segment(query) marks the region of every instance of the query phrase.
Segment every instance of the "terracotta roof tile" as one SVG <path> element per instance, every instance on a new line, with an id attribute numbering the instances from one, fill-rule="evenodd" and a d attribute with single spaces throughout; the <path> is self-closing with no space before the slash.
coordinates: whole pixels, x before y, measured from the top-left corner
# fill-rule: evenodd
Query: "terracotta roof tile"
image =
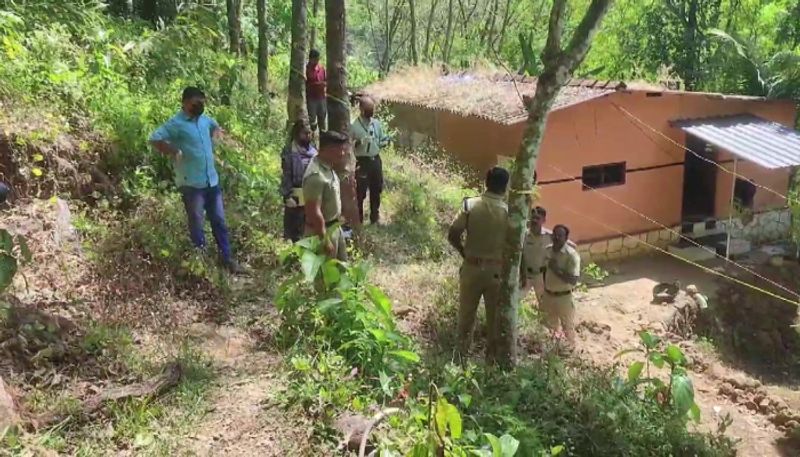
<path id="1" fill-rule="evenodd" d="M 363 91 L 382 101 L 423 107 L 464 115 L 484 118 L 505 124 L 511 124 L 524 120 L 527 116 L 523 103 L 523 97 L 533 96 L 536 86 L 536 78 L 519 75 L 499 74 L 484 75 L 468 73 L 460 73 L 443 76 L 435 71 L 416 69 L 397 73 L 368 87 Z M 552 109 L 557 110 L 578 103 L 609 94 L 626 87 L 624 83 L 617 81 L 606 81 L 573 79 L 568 82 L 557 98 Z"/>

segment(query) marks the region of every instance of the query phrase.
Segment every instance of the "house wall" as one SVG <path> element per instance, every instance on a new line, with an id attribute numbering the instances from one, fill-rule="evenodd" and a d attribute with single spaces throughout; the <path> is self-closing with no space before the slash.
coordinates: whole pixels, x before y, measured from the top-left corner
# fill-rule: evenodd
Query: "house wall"
<path id="1" fill-rule="evenodd" d="M 564 223 L 571 227 L 573 240 L 583 243 L 618 237 L 620 232 L 637 234 L 660 230 L 660 225 L 677 226 L 681 221 L 685 133 L 668 123 L 677 119 L 749 113 L 792 127 L 795 121 L 795 108 L 792 102 L 731 99 L 711 95 L 667 92 L 654 97 L 639 91 L 615 93 L 553 112 L 549 117 L 537 167 L 540 189 L 540 204 L 548 209 L 548 224 Z M 434 135 L 444 149 L 482 173 L 504 156 L 515 156 L 523 135 L 524 123 L 506 126 L 483 119 L 414 107 L 402 115 L 408 120 L 395 124 L 420 132 L 431 131 L 431 120 L 436 129 Z M 583 191 L 580 179 L 583 167 L 626 161 L 626 184 L 595 191 Z M 789 170 L 768 170 L 740 160 L 737 167 L 738 173 L 783 194 L 788 191 Z M 727 217 L 731 194 L 731 175 L 720 170 L 717 175 L 716 217 Z M 761 212 L 785 205 L 782 198 L 759 188 L 755 198 L 755 210 Z M 732 155 L 722 152 L 718 161 L 726 168 L 733 169 Z M 624 207 L 633 208 L 638 214 Z"/>

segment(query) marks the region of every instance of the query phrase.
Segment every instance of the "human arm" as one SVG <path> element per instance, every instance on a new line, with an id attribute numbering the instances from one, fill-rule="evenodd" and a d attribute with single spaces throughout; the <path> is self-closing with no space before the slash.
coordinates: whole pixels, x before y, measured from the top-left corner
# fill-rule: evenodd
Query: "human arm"
<path id="1" fill-rule="evenodd" d="M 466 229 L 466 225 L 467 215 L 466 211 L 462 211 L 449 227 L 448 236 L 448 241 L 456 250 L 462 258 L 465 258 L 465 254 L 463 242 L 463 234 Z"/>
<path id="2" fill-rule="evenodd" d="M 174 138 L 171 134 L 171 129 L 168 122 L 161 126 L 150 136 L 149 141 L 152 146 L 160 153 L 164 155 L 176 158 L 180 156 L 181 152 L 180 148 L 175 145 L 170 141 Z"/>
<path id="3" fill-rule="evenodd" d="M 553 274 L 558 277 L 561 281 L 565 282 L 573 286 L 577 285 L 580 277 L 580 260 L 571 254 L 563 269 L 560 267 L 554 257 L 551 257 L 547 265 L 547 270 L 548 274 Z"/>
<path id="4" fill-rule="evenodd" d="M 281 181 L 279 189 L 281 195 L 284 200 L 285 201 L 291 197 L 293 183 L 291 156 L 284 150 L 281 156 L 281 162 L 282 172 Z"/>

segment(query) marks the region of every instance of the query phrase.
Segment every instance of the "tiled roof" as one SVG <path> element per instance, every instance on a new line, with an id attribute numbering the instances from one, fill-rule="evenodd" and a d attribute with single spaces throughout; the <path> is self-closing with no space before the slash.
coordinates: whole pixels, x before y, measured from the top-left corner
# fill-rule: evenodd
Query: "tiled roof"
<path id="1" fill-rule="evenodd" d="M 363 91 L 382 101 L 424 107 L 431 109 L 484 118 L 503 124 L 512 124 L 524 120 L 527 116 L 522 97 L 533 97 L 536 87 L 536 78 L 517 75 L 479 75 L 467 73 L 452 74 L 444 76 L 429 72 L 401 72 L 368 87 Z M 573 79 L 562 90 L 556 99 L 552 109 L 556 110 L 608 94 L 626 87 L 623 82 Z"/>

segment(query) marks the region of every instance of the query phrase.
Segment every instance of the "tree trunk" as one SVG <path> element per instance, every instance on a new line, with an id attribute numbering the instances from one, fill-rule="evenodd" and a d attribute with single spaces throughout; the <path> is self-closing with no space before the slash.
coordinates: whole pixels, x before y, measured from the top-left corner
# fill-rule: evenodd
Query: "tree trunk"
<path id="1" fill-rule="evenodd" d="M 442 50 L 442 59 L 445 64 L 449 63 L 451 46 L 452 46 L 453 24 L 453 17 L 454 13 L 453 8 L 453 0 L 449 0 L 448 5 L 448 13 L 446 29 L 445 36 L 445 41 L 444 46 Z"/>
<path id="2" fill-rule="evenodd" d="M 554 0 L 550 15 L 548 37 L 542 57 L 544 70 L 538 79 L 536 92 L 532 99 L 525 99 L 528 116 L 523 138 L 512 175 L 509 196 L 509 223 L 504 251 L 504 262 L 496 330 L 490 334 L 495 335 L 490 342 L 489 359 L 503 366 L 513 366 L 516 357 L 517 313 L 519 298 L 519 269 L 531 202 L 537 158 L 544 133 L 548 114 L 558 93 L 588 52 L 592 40 L 612 0 L 593 0 L 570 40 L 566 49 L 562 49 L 562 35 L 566 18 L 567 0 Z"/>
<path id="3" fill-rule="evenodd" d="M 313 0 L 312 5 L 312 24 L 309 31 L 309 49 L 313 49 L 316 48 L 317 34 L 317 22 L 319 7 L 319 0 Z"/>
<path id="4" fill-rule="evenodd" d="M 349 101 L 347 91 L 346 52 L 346 15 L 345 0 L 325 0 L 326 22 L 326 57 L 328 66 L 327 97 L 328 119 L 328 129 L 344 133 L 349 133 L 350 121 Z M 355 180 L 354 174 L 355 166 L 355 159 L 351 150 L 346 170 L 340 174 L 341 180 L 341 196 L 343 217 L 352 227 L 357 228 L 360 224 L 356 201 Z"/>
<path id="5" fill-rule="evenodd" d="M 269 92 L 268 85 L 269 72 L 268 61 L 269 54 L 268 43 L 269 37 L 267 19 L 267 7 L 266 0 L 257 0 L 258 38 L 258 66 L 257 77 L 259 93 L 266 98 Z"/>
<path id="6" fill-rule="evenodd" d="M 290 62 L 287 104 L 287 119 L 289 129 L 298 119 L 306 119 L 308 115 L 306 110 L 305 95 L 305 71 L 307 54 L 306 49 L 307 15 L 307 9 L 306 0 L 292 0 L 292 16 Z"/>
<path id="7" fill-rule="evenodd" d="M 415 0 L 408 0 L 409 7 L 411 36 L 410 37 L 410 43 L 411 59 L 414 66 L 418 65 L 419 61 L 417 50 L 417 32 L 416 27 L 417 25 L 415 9 Z"/>
<path id="8" fill-rule="evenodd" d="M 144 19 L 151 22 L 156 25 L 158 21 L 158 0 L 143 0 L 141 3 L 141 10 L 140 16 Z"/>
<path id="9" fill-rule="evenodd" d="M 232 54 L 240 55 L 243 51 L 243 45 L 241 23 L 242 0 L 226 0 L 228 25 L 229 43 L 229 49 Z"/>
<path id="10" fill-rule="evenodd" d="M 425 38 L 423 53 L 426 61 L 430 62 L 431 58 L 430 40 L 433 26 L 436 9 L 437 3 L 438 5 L 438 0 L 431 0 L 431 4 L 426 27 Z"/>

